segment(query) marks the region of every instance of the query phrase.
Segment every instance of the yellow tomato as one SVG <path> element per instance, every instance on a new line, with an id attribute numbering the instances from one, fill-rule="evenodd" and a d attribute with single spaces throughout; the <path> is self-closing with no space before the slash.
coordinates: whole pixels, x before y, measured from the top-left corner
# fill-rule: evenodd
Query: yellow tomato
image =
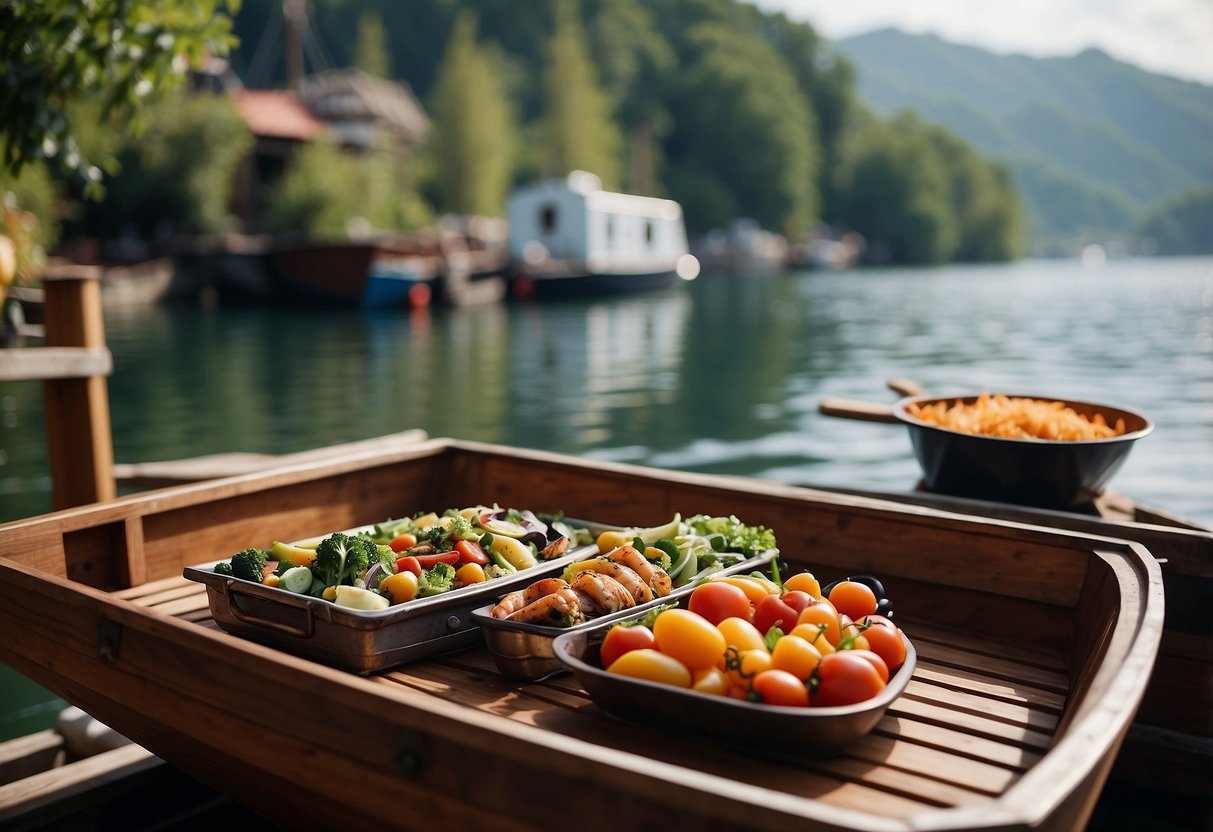
<path id="1" fill-rule="evenodd" d="M 820 583 L 811 572 L 807 571 L 790 576 L 784 583 L 785 590 L 796 590 L 803 591 L 818 599 L 823 598 Z"/>
<path id="2" fill-rule="evenodd" d="M 823 627 L 810 623 L 804 623 L 796 625 L 788 635 L 796 636 L 802 639 L 816 649 L 822 655 L 834 652 L 834 647 L 825 634 Z"/>
<path id="3" fill-rule="evenodd" d="M 455 576 L 455 580 L 465 585 L 476 583 L 484 582 L 486 577 L 482 566 L 476 563 L 466 563 L 456 570 Z"/>
<path id="4" fill-rule="evenodd" d="M 608 672 L 639 679 L 667 684 L 688 689 L 692 683 L 691 674 L 687 667 L 671 656 L 653 648 L 642 648 L 625 653 L 617 659 L 607 668 Z"/>
<path id="5" fill-rule="evenodd" d="M 772 662 L 771 655 L 764 648 L 737 652 L 730 650 L 726 660 L 724 671 L 731 685 L 748 688 L 754 676 L 761 672 L 772 668 Z"/>
<path id="6" fill-rule="evenodd" d="M 416 597 L 418 589 L 417 577 L 412 572 L 405 570 L 383 579 L 378 586 L 379 590 L 388 595 L 392 605 L 412 600 Z"/>
<path id="7" fill-rule="evenodd" d="M 727 645 L 735 647 L 739 650 L 766 649 L 765 643 L 762 635 L 753 624 L 743 618 L 731 617 L 723 620 L 716 625 L 724 637 Z"/>
<path id="8" fill-rule="evenodd" d="M 676 659 L 689 668 L 696 669 L 714 667 L 727 646 L 724 635 L 708 620 L 688 610 L 675 608 L 665 611 L 658 615 L 652 627 L 658 649 Z"/>
<path id="9" fill-rule="evenodd" d="M 746 595 L 751 605 L 755 605 L 765 596 L 772 593 L 763 582 L 753 578 L 737 576 L 727 576 L 712 579 L 712 580 L 730 584 L 739 587 Z"/>
<path id="10" fill-rule="evenodd" d="M 605 554 L 625 544 L 631 543 L 635 537 L 634 533 L 623 530 L 608 530 L 601 533 L 598 537 L 596 542 L 600 553 Z"/>
<path id="11" fill-rule="evenodd" d="M 729 685 L 728 679 L 722 670 L 714 667 L 693 671 L 691 689 L 704 693 L 715 695 L 725 695 Z"/>
<path id="12" fill-rule="evenodd" d="M 803 681 L 809 678 L 821 659 L 821 653 L 809 642 L 798 636 L 789 634 L 780 638 L 776 643 L 771 655 L 773 668 L 787 671 L 799 679 Z"/>
<path id="13" fill-rule="evenodd" d="M 832 605 L 824 601 L 804 608 L 800 613 L 797 620 L 797 625 L 808 624 L 818 626 L 825 625 L 825 636 L 831 645 L 837 645 L 841 636 L 841 628 L 839 618 Z"/>

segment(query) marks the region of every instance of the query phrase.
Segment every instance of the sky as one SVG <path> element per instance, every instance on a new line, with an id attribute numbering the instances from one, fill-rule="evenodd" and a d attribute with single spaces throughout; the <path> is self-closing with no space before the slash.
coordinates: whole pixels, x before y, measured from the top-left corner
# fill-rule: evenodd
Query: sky
<path id="1" fill-rule="evenodd" d="M 821 35 L 834 40 L 889 26 L 918 34 L 933 34 L 952 42 L 982 47 L 994 52 L 1025 54 L 1038 57 L 1071 55 L 1095 46 L 1117 59 L 1151 71 L 1213 85 L 1213 0 L 1017 0 L 1013 2 L 982 3 L 971 0 L 753 0 L 761 9 L 785 12 L 790 18 L 809 22 Z"/>

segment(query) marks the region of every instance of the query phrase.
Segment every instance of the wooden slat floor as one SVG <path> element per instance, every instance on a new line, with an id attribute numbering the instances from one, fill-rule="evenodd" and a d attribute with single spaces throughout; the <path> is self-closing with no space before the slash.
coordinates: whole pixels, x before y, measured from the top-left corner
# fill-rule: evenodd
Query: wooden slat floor
<path id="1" fill-rule="evenodd" d="M 581 740 L 852 809 L 900 818 L 939 808 L 979 806 L 1001 796 L 1052 744 L 1069 688 L 1059 655 L 961 633 L 947 632 L 922 621 L 898 621 L 917 647 L 918 664 L 911 682 L 872 733 L 837 756 L 813 759 L 794 747 L 746 753 L 721 748 L 706 725 L 703 735 L 679 735 L 637 727 L 621 731 L 622 723 L 603 714 L 570 675 L 559 675 L 538 683 L 519 683 L 499 675 L 489 650 L 480 647 L 393 669 L 372 677 L 389 691 L 421 692 Z M 119 597 L 164 614 L 214 629 L 204 586 L 176 576 L 115 593 Z"/>

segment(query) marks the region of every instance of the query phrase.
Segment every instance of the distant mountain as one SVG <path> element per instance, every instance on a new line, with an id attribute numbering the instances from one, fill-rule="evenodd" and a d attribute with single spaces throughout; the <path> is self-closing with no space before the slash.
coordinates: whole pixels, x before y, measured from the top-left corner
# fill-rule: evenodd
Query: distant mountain
<path id="1" fill-rule="evenodd" d="M 945 126 L 1012 170 L 1026 203 L 1037 241 L 1087 232 L 1127 233 L 1145 211 L 1167 198 L 1195 187 L 1213 186 L 1213 87 L 1146 72 L 1093 49 L 1068 58 L 1036 58 L 992 53 L 975 47 L 950 43 L 932 35 L 911 35 L 892 28 L 840 40 L 837 47 L 857 68 L 859 96 L 878 113 L 889 116 L 906 108 Z"/>

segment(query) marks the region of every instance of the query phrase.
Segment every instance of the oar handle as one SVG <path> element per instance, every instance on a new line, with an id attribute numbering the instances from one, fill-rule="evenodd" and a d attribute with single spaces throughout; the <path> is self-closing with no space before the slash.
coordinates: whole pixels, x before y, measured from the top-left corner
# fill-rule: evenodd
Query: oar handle
<path id="1" fill-rule="evenodd" d="M 887 380 L 886 384 L 890 389 L 904 397 L 920 396 L 925 393 L 924 388 L 917 382 L 911 379 L 901 378 L 892 378 Z"/>
<path id="2" fill-rule="evenodd" d="M 898 421 L 894 415 L 891 407 L 884 404 L 829 396 L 821 400 L 819 404 L 819 410 L 823 415 L 867 421 L 894 423 Z"/>

